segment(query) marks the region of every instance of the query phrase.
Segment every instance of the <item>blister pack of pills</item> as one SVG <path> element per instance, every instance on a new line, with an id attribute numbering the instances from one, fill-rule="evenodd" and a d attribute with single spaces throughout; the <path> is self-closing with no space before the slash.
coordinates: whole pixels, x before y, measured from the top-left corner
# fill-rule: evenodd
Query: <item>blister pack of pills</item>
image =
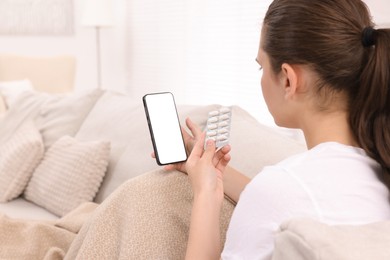
<path id="1" fill-rule="evenodd" d="M 206 130 L 206 134 L 205 145 L 206 145 L 207 140 L 212 139 L 215 141 L 217 150 L 221 148 L 229 143 L 230 132 L 231 122 L 231 109 L 228 107 L 222 107 L 218 110 L 212 111 L 209 112 L 205 132 Z"/>

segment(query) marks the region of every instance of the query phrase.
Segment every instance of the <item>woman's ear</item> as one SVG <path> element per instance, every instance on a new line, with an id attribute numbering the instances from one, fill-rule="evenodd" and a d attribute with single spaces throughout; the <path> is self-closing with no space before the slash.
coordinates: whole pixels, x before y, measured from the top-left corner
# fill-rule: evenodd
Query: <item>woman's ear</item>
<path id="1" fill-rule="evenodd" d="M 298 90 L 298 68 L 289 64 L 285 63 L 283 63 L 281 67 L 282 79 L 282 81 L 285 93 L 285 99 L 291 99 L 294 97 Z"/>

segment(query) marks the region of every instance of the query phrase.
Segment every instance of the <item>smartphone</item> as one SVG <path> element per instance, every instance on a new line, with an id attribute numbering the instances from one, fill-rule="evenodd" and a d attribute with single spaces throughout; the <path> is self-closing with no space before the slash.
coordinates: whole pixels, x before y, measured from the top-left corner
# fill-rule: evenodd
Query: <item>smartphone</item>
<path id="1" fill-rule="evenodd" d="M 158 165 L 164 165 L 177 163 L 187 161 L 187 155 L 181 129 L 173 94 L 169 92 L 162 92 L 160 93 L 154 93 L 143 95 L 143 102 L 151 138 L 156 159 Z"/>

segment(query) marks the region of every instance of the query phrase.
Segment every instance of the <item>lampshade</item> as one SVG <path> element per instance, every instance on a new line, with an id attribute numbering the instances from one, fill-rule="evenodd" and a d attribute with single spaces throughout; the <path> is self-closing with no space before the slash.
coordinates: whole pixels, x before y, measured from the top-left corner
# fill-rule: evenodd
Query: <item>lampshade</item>
<path id="1" fill-rule="evenodd" d="M 85 0 L 84 12 L 81 23 L 83 26 L 104 27 L 114 26 L 114 19 L 112 5 L 112 0 Z"/>

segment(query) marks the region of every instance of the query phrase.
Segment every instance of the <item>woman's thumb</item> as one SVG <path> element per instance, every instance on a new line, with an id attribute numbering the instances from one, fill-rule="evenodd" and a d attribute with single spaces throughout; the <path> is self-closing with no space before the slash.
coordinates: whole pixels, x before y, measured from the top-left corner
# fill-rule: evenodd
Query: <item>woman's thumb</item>
<path id="1" fill-rule="evenodd" d="M 211 139 L 210 139 L 206 141 L 206 145 L 204 155 L 203 153 L 203 157 L 207 158 L 211 160 L 212 160 L 213 156 L 214 156 L 216 147 L 215 146 L 215 141 Z"/>

